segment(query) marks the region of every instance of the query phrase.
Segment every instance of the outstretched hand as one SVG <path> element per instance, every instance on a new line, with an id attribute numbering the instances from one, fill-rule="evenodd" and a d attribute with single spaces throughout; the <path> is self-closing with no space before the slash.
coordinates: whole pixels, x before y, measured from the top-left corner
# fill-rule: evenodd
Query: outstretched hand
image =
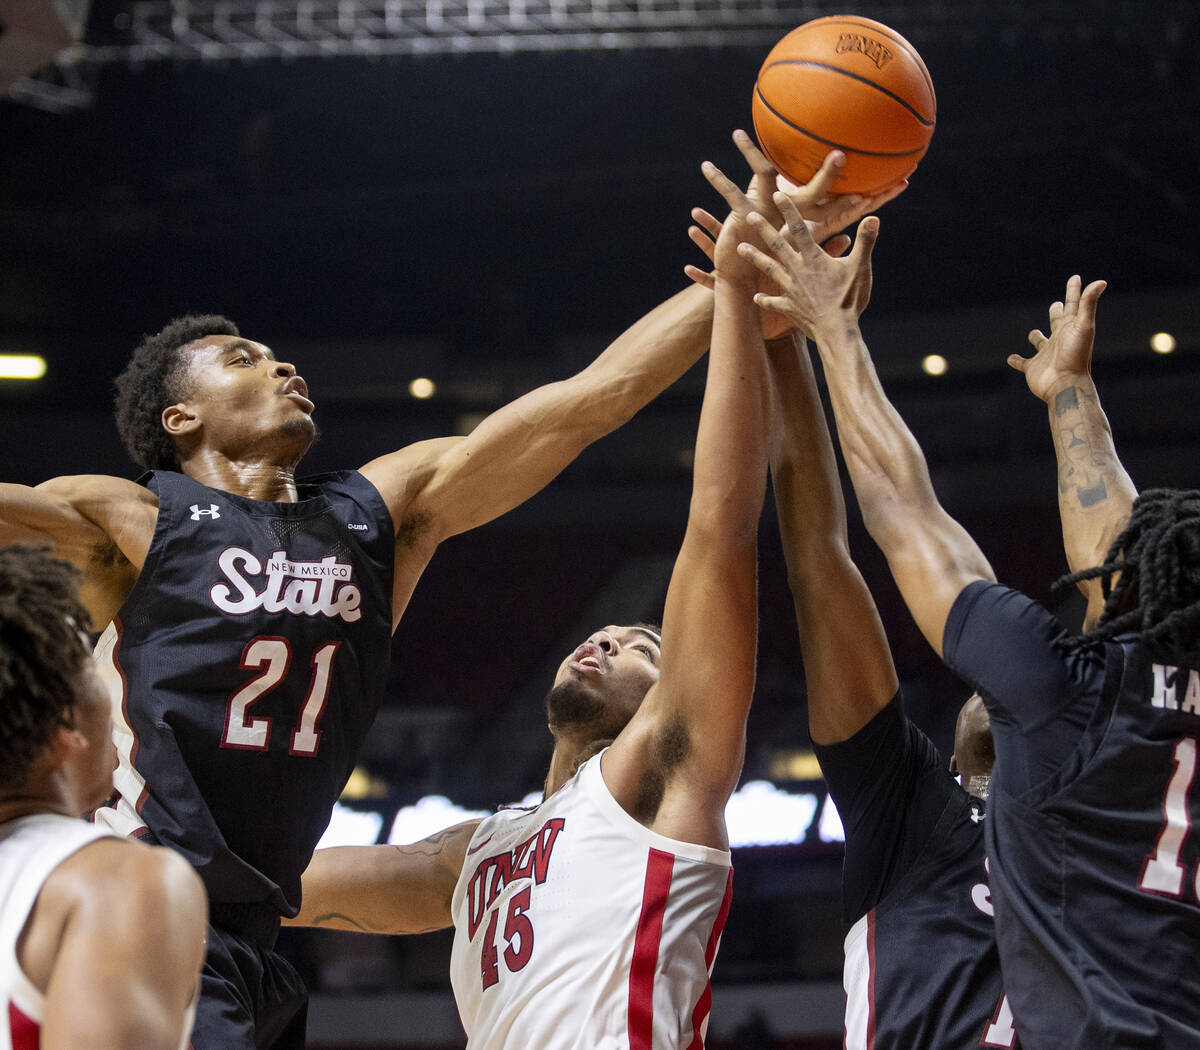
<path id="1" fill-rule="evenodd" d="M 806 185 L 796 186 L 781 180 L 777 172 L 744 130 L 734 131 L 733 139 L 754 175 L 745 194 L 714 166 L 706 164 L 703 169 L 706 177 L 730 207 L 730 216 L 745 220 L 751 211 L 763 216 L 772 227 L 781 227 L 786 220 L 774 198 L 781 192 L 808 224 L 813 239 L 827 242 L 824 249 L 833 256 L 841 256 L 852 243 L 848 236 L 834 236 L 851 223 L 893 199 L 908 187 L 904 182 L 880 194 L 867 198 L 856 195 L 835 195 L 830 192 L 844 162 L 844 154 L 831 150 L 818 171 Z M 716 245 L 724 224 L 704 209 L 694 208 L 691 214 L 697 225 L 688 228 L 689 237 L 715 265 Z M 786 318 L 767 311 L 763 317 L 763 338 L 771 339 L 789 330 L 793 325 Z M 694 282 L 709 288 L 714 287 L 714 274 L 689 264 L 684 271 Z M 767 283 L 761 283 L 760 291 L 772 293 L 778 290 Z"/>
<path id="2" fill-rule="evenodd" d="M 1033 329 L 1027 338 L 1036 351 L 1032 357 L 1024 358 L 1016 353 L 1007 358 L 1008 365 L 1024 374 L 1031 393 L 1046 401 L 1061 386 L 1062 381 L 1090 373 L 1098 301 L 1107 284 L 1102 280 L 1092 282 L 1083 290 L 1080 276 L 1074 275 L 1068 279 L 1063 300 L 1052 303 L 1049 309 L 1050 336 Z"/>
<path id="3" fill-rule="evenodd" d="M 817 339 L 843 325 L 849 313 L 855 322 L 869 301 L 872 283 L 871 256 L 878 233 L 878 218 L 869 215 L 860 222 L 855 242 L 848 256 L 833 258 L 815 242 L 807 224 L 786 194 L 778 193 L 774 201 L 788 222 L 782 229 L 773 229 L 760 214 L 751 214 L 747 220 L 769 251 L 765 252 L 752 243 L 742 242 L 738 248 L 778 290 L 778 295 L 759 291 L 754 300 L 761 308 L 783 314 L 809 337 Z"/>

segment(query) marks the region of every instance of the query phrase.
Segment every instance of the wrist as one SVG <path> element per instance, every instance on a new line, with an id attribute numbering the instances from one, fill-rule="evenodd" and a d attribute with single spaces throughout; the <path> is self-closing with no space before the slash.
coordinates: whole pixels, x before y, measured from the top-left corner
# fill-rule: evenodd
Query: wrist
<path id="1" fill-rule="evenodd" d="M 1052 382 L 1041 396 L 1048 407 L 1054 410 L 1060 398 L 1070 391 L 1081 392 L 1086 395 L 1095 393 L 1095 385 L 1090 373 L 1085 371 L 1062 374 Z"/>

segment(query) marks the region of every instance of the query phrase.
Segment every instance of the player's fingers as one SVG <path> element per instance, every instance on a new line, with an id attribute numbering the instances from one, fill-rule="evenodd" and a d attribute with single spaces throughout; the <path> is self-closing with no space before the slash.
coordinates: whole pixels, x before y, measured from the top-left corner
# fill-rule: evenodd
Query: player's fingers
<path id="1" fill-rule="evenodd" d="M 832 192 L 834 184 L 845 162 L 845 155 L 841 151 L 832 150 L 825 157 L 820 168 L 803 188 L 803 198 L 807 201 L 813 203 L 824 201 Z"/>
<path id="2" fill-rule="evenodd" d="M 866 199 L 866 204 L 869 212 L 874 212 L 906 191 L 909 185 L 908 181 L 905 180 L 900 183 L 880 193 Z"/>
<path id="3" fill-rule="evenodd" d="M 719 236 L 723 223 L 705 210 L 696 206 L 691 212 L 691 216 L 695 222 L 711 236 L 714 240 Z"/>
<path id="4" fill-rule="evenodd" d="M 1064 314 L 1064 303 L 1060 301 L 1055 301 L 1049 306 L 1048 315 L 1052 330 L 1062 318 Z"/>
<path id="5" fill-rule="evenodd" d="M 845 255 L 852 242 L 850 237 L 844 234 L 840 234 L 830 239 L 822 246 L 824 251 L 833 258 L 839 258 Z"/>
<path id="6" fill-rule="evenodd" d="M 807 224 L 797 206 L 786 194 L 777 193 L 773 199 L 785 221 L 786 227 L 790 236 L 790 243 L 797 251 L 803 253 L 816 248 Z M 760 235 L 766 237 L 766 231 L 760 231 Z"/>
<path id="7" fill-rule="evenodd" d="M 759 149 L 747 132 L 741 129 L 733 131 L 733 141 L 747 162 L 754 174 L 759 180 L 758 189 L 763 190 L 774 190 L 773 180 L 777 177 L 776 169 Z"/>
<path id="8" fill-rule="evenodd" d="M 1047 336 L 1039 330 L 1035 329 L 1028 333 L 1027 340 L 1036 350 L 1040 350 L 1041 346 L 1048 340 Z"/>
<path id="9" fill-rule="evenodd" d="M 688 236 L 692 241 L 711 261 L 715 262 L 715 244 L 709 235 L 695 226 L 691 226 L 688 230 Z"/>
<path id="10" fill-rule="evenodd" d="M 690 264 L 684 266 L 685 275 L 696 284 L 711 290 L 715 288 L 715 280 L 712 273 L 700 269 Z"/>
<path id="11" fill-rule="evenodd" d="M 1079 275 L 1073 275 L 1068 280 L 1064 296 L 1063 307 L 1064 313 L 1069 317 L 1074 316 L 1078 309 L 1081 292 L 1081 279 Z"/>
<path id="12" fill-rule="evenodd" d="M 1014 369 L 1025 374 L 1028 365 L 1032 359 L 1027 359 L 1022 357 L 1018 354 L 1014 353 L 1007 356 L 1007 364 Z M 1033 333 L 1031 333 L 1030 338 L 1032 342 Z"/>
<path id="13" fill-rule="evenodd" d="M 865 217 L 859 224 L 854 244 L 849 257 L 858 267 L 865 267 L 870 265 L 871 256 L 878 237 L 879 227 L 879 219 L 874 215 Z"/>
<path id="14" fill-rule="evenodd" d="M 782 230 L 776 229 L 762 216 L 753 211 L 748 217 L 749 223 L 773 255 L 779 258 L 784 258 L 790 253 L 803 255 L 820 249 L 815 245 L 803 219 L 798 220 L 801 233 L 799 237 L 790 225 L 785 226 Z"/>
<path id="15" fill-rule="evenodd" d="M 730 180 L 714 165 L 708 161 L 702 163 L 702 173 L 709 182 L 726 201 L 732 211 L 744 210 L 749 207 L 748 200 L 737 185 Z"/>
<path id="16" fill-rule="evenodd" d="M 761 251 L 754 246 L 743 241 L 738 247 L 738 252 L 742 257 L 750 260 L 756 267 L 781 288 L 785 289 L 791 283 L 784 267 L 780 265 L 774 257 Z"/>
<path id="17" fill-rule="evenodd" d="M 1082 292 L 1080 304 L 1080 313 L 1087 323 L 1094 323 L 1095 316 L 1099 300 L 1107 286 L 1106 281 L 1098 280 L 1089 284 Z"/>
<path id="18" fill-rule="evenodd" d="M 759 292 L 754 295 L 753 299 L 756 305 L 766 311 L 770 311 L 778 313 L 784 316 L 788 316 L 787 310 L 788 302 L 786 296 L 774 296 Z"/>

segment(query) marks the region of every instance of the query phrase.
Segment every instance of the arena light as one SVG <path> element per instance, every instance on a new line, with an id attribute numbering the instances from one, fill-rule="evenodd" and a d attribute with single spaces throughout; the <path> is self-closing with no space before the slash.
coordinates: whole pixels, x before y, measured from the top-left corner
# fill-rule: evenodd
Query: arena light
<path id="1" fill-rule="evenodd" d="M 742 786 L 730 799 L 726 807 L 726 822 L 732 847 L 799 844 L 804 841 L 816 815 L 819 805 L 818 796 L 811 793 L 791 794 L 766 781 L 750 781 Z"/>
<path id="2" fill-rule="evenodd" d="M 1151 349 L 1158 354 L 1164 355 L 1172 353 L 1177 348 L 1177 342 L 1173 335 L 1165 331 L 1161 331 L 1156 333 L 1151 337 L 1150 342 Z"/>
<path id="3" fill-rule="evenodd" d="M 436 795 L 423 797 L 415 804 L 400 808 L 394 819 L 387 840 L 389 844 L 405 844 L 417 842 L 443 829 L 470 819 L 489 816 L 488 810 L 470 810 L 459 806 L 444 796 Z"/>
<path id="4" fill-rule="evenodd" d="M 844 831 L 832 799 L 817 792 L 792 793 L 768 781 L 754 780 L 746 783 L 732 796 L 726 808 L 726 818 L 731 846 L 738 848 L 761 846 L 792 846 L 812 842 L 835 843 L 844 841 Z M 465 820 L 487 817 L 493 811 L 463 807 L 445 796 L 432 795 L 399 809 L 392 821 L 386 841 L 393 846 L 414 843 Z M 335 806 L 331 822 L 319 844 L 319 848 L 337 845 L 368 845 L 378 842 L 386 817 L 376 810 L 359 809 L 340 803 Z M 523 798 L 510 804 L 510 808 L 534 808 L 543 800 L 540 791 L 532 791 Z"/>
<path id="5" fill-rule="evenodd" d="M 45 359 L 39 355 L 27 354 L 6 353 L 0 355 L 0 379 L 23 380 L 27 381 L 40 379 L 46 372 L 47 368 Z"/>
<path id="6" fill-rule="evenodd" d="M 922 363 L 922 368 L 925 373 L 931 376 L 940 376 L 945 374 L 948 368 L 948 363 L 946 358 L 939 354 L 930 354 L 923 358 Z"/>
<path id="7" fill-rule="evenodd" d="M 336 802 L 328 825 L 316 848 L 326 848 L 334 846 L 375 844 L 383 825 L 383 816 L 376 812 L 353 810 Z"/>
<path id="8" fill-rule="evenodd" d="M 413 379 L 409 384 L 408 389 L 411 396 L 416 399 L 428 399 L 433 397 L 436 392 L 436 384 L 430 379 L 426 377 L 419 377 Z"/>

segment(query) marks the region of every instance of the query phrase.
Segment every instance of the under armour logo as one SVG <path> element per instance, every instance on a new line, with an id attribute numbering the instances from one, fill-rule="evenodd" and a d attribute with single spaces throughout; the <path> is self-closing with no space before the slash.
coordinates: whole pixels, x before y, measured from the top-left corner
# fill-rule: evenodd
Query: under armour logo
<path id="1" fill-rule="evenodd" d="M 198 504 L 194 504 L 189 508 L 192 512 L 190 520 L 199 521 L 203 515 L 207 515 L 214 519 L 218 519 L 220 516 L 218 504 L 210 504 L 209 509 L 201 509 Z"/>
<path id="2" fill-rule="evenodd" d="M 970 809 L 970 818 L 972 822 L 977 824 L 981 822 L 985 819 L 985 813 L 980 809 L 973 806 Z"/>

